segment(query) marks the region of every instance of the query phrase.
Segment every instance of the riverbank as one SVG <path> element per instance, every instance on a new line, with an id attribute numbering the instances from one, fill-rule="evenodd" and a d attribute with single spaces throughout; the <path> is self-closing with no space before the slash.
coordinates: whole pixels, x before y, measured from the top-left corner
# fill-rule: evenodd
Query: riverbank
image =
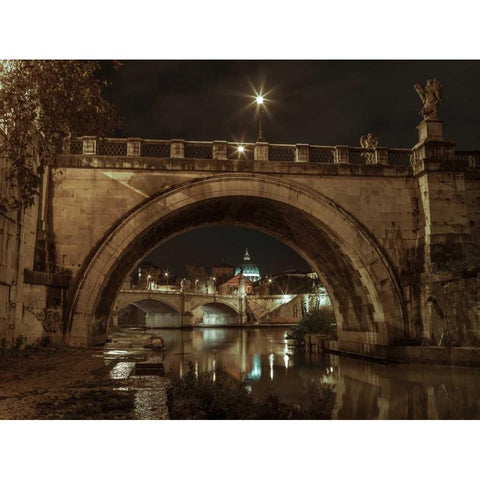
<path id="1" fill-rule="evenodd" d="M 389 346 L 369 344 L 362 344 L 350 342 L 340 342 L 326 339 L 325 335 L 315 334 L 309 334 L 305 336 L 305 348 L 307 352 L 312 353 L 326 352 L 376 361 L 384 363 L 411 363 L 448 365 L 470 367 L 480 367 L 480 348 L 476 347 L 446 347 L 424 346 Z"/>
<path id="2" fill-rule="evenodd" d="M 3 361 L 0 365 L 0 419 L 168 419 L 168 412 L 166 402 L 166 378 L 157 376 L 132 376 L 135 359 L 147 359 L 151 353 L 142 348 L 143 338 L 138 345 L 132 345 L 132 338 L 127 341 L 120 338 L 108 343 L 106 348 L 85 348 L 41 349 L 24 353 L 20 356 Z"/>

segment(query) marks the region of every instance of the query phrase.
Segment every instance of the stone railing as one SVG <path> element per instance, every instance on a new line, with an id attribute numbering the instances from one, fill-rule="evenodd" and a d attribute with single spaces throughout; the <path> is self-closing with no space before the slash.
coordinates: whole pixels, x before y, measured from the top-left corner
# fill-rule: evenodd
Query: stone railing
<path id="1" fill-rule="evenodd" d="M 458 160 L 462 160 L 466 161 L 469 167 L 472 168 L 480 168 L 480 151 L 456 151 L 455 154 L 455 158 Z"/>
<path id="2" fill-rule="evenodd" d="M 324 146 L 304 144 L 270 144 L 265 142 L 249 143 L 236 143 L 224 141 L 187 141 L 182 139 L 162 140 L 154 140 L 135 138 L 122 139 L 118 138 L 99 139 L 95 137 L 81 137 L 70 142 L 66 147 L 64 152 L 76 155 L 82 155 L 117 156 L 183 159 L 239 160 L 250 161 L 295 162 L 357 164 L 370 164 L 400 166 L 410 166 L 411 149 L 389 148 L 379 147 L 372 149 L 344 145 L 336 146 Z"/>

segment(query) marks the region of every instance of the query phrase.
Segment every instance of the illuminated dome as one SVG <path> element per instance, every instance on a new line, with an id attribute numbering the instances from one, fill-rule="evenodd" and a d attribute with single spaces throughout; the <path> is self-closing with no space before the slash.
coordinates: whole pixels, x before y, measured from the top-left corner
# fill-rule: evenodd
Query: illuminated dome
<path id="1" fill-rule="evenodd" d="M 260 280 L 260 272 L 258 267 L 253 263 L 251 261 L 248 249 L 246 249 L 242 264 L 237 266 L 235 270 L 235 276 L 241 273 L 246 277 L 253 282 Z"/>

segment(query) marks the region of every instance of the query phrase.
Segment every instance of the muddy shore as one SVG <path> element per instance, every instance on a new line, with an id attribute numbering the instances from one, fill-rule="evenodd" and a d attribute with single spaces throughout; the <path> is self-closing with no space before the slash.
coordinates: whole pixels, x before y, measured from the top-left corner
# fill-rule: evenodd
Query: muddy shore
<path id="1" fill-rule="evenodd" d="M 39 349 L 34 351 L 22 352 L 21 356 L 4 360 L 0 363 L 0 419 L 168 419 L 168 412 L 166 402 L 166 378 L 155 375 L 135 375 L 135 363 L 139 361 L 161 361 L 160 352 L 144 348 L 147 339 L 140 335 L 133 338 L 127 338 L 120 334 L 115 336 L 104 347 L 92 348 Z"/>

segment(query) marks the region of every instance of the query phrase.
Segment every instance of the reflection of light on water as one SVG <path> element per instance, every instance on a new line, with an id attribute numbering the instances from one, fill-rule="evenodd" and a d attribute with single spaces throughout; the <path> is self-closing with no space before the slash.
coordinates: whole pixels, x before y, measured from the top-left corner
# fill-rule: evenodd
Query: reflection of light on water
<path id="1" fill-rule="evenodd" d="M 250 395 L 252 392 L 252 386 L 250 385 L 246 385 L 245 388 Z"/>
<path id="2" fill-rule="evenodd" d="M 272 352 L 269 356 L 270 372 L 270 379 L 273 380 L 274 376 L 274 372 L 273 368 L 274 364 L 274 355 Z"/>
<path id="3" fill-rule="evenodd" d="M 195 378 L 198 379 L 198 361 L 195 361 Z"/>
<path id="4" fill-rule="evenodd" d="M 129 353 L 128 351 L 116 350 L 110 350 L 105 352 L 105 355 L 112 355 L 119 356 L 128 355 Z"/>
<path id="5" fill-rule="evenodd" d="M 247 379 L 252 380 L 259 380 L 261 377 L 261 365 L 260 356 L 259 354 L 255 354 L 253 358 L 253 365 L 252 369 L 246 376 Z"/>
<path id="6" fill-rule="evenodd" d="M 217 381 L 216 380 L 216 361 L 215 358 L 212 362 L 212 368 L 213 372 L 212 377 L 213 382 Z"/>
<path id="7" fill-rule="evenodd" d="M 285 368 L 287 369 L 289 368 L 289 364 L 290 358 L 288 354 L 288 349 L 287 332 L 285 332 L 284 337 L 284 358 Z"/>
<path id="8" fill-rule="evenodd" d="M 183 365 L 181 362 L 179 365 L 179 377 L 182 378 L 183 378 Z"/>
<path id="9" fill-rule="evenodd" d="M 211 328 L 207 328 L 202 331 L 202 348 L 214 347 L 220 343 L 226 342 L 228 338 L 227 336 L 229 332 L 224 329 Z"/>
<path id="10" fill-rule="evenodd" d="M 127 379 L 136 363 L 132 362 L 118 362 L 112 369 L 109 373 L 111 379 Z"/>

